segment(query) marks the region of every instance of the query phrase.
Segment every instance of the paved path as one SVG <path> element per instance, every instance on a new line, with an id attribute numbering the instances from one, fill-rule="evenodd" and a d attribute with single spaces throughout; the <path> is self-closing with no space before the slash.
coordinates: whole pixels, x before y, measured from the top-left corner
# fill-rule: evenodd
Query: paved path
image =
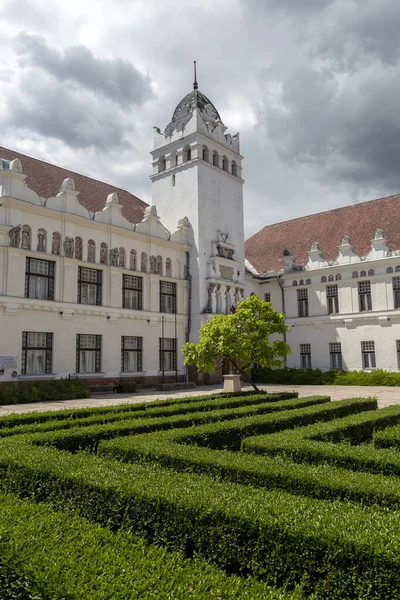
<path id="1" fill-rule="evenodd" d="M 0 406 L 0 416 L 15 413 L 21 413 L 35 411 L 50 411 L 71 408 L 93 407 L 145 402 L 149 402 L 168 397 L 187 397 L 191 396 L 216 393 L 222 391 L 222 386 L 199 386 L 195 389 L 179 391 L 174 393 L 168 392 L 156 392 L 152 390 L 142 390 L 138 393 L 129 395 L 121 394 L 116 394 L 108 396 L 100 396 L 79 400 L 41 402 L 28 404 Z M 380 408 L 386 406 L 400 403 L 400 387 L 326 386 L 301 386 L 279 385 L 266 385 L 259 387 L 270 392 L 287 391 L 298 391 L 300 396 L 321 395 L 328 395 L 334 400 L 359 397 L 376 397 Z M 249 386 L 243 386 L 244 390 L 252 389 Z"/>

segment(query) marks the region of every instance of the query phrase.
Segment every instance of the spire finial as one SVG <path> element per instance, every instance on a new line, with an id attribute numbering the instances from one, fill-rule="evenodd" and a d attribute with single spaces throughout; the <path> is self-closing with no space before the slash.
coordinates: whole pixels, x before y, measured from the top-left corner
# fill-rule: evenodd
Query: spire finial
<path id="1" fill-rule="evenodd" d="M 198 89 L 197 77 L 196 66 L 196 61 L 194 61 L 194 78 L 193 89 L 196 90 Z"/>

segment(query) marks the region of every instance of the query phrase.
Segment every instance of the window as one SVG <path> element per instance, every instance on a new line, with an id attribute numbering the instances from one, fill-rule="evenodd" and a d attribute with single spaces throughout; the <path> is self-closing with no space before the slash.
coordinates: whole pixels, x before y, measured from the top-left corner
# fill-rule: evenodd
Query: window
<path id="1" fill-rule="evenodd" d="M 30 258 L 26 258 L 25 291 L 25 297 L 30 298 L 44 300 L 54 300 L 54 271 L 55 263 L 51 261 L 47 261 Z"/>
<path id="2" fill-rule="evenodd" d="M 300 344 L 300 356 L 301 368 L 304 369 L 311 369 L 311 345 L 309 344 Z"/>
<path id="3" fill-rule="evenodd" d="M 191 150 L 190 146 L 186 146 L 183 150 L 183 162 L 186 162 L 191 160 Z"/>
<path id="4" fill-rule="evenodd" d="M 232 175 L 237 176 L 237 163 L 234 161 L 232 161 L 231 169 Z"/>
<path id="5" fill-rule="evenodd" d="M 137 268 L 137 254 L 136 250 L 132 249 L 130 252 L 130 269 L 132 270 L 136 270 Z"/>
<path id="6" fill-rule="evenodd" d="M 123 275 L 123 308 L 138 310 L 142 310 L 142 278 L 134 276 L 127 275 Z"/>
<path id="7" fill-rule="evenodd" d="M 400 340 L 397 340 L 396 342 L 397 358 L 398 368 L 400 371 Z"/>
<path id="8" fill-rule="evenodd" d="M 375 347 L 373 341 L 365 341 L 361 343 L 362 355 L 362 365 L 364 369 L 372 368 L 376 368 Z"/>
<path id="9" fill-rule="evenodd" d="M 176 349 L 176 338 L 159 338 L 160 346 L 160 371 L 169 371 L 176 370 L 177 365 L 176 358 L 177 360 Z"/>
<path id="10" fill-rule="evenodd" d="M 76 373 L 91 373 L 100 372 L 101 368 L 101 335 L 83 334 L 77 334 L 76 340 L 77 344 L 76 351 Z"/>
<path id="11" fill-rule="evenodd" d="M 160 281 L 160 312 L 169 313 L 176 313 L 177 308 L 176 305 L 176 283 Z"/>
<path id="12" fill-rule="evenodd" d="M 173 188 L 176 184 L 176 176 L 174 173 L 172 176 L 172 186 Z"/>
<path id="13" fill-rule="evenodd" d="M 393 277 L 392 280 L 393 289 L 394 297 L 394 307 L 395 309 L 400 308 L 400 277 Z"/>
<path id="14" fill-rule="evenodd" d="M 337 287 L 336 283 L 335 285 L 328 285 L 326 289 L 327 299 L 328 310 L 328 314 L 335 314 L 339 313 L 338 285 Z"/>
<path id="15" fill-rule="evenodd" d="M 207 146 L 205 145 L 204 144 L 202 151 L 202 159 L 207 162 L 209 162 L 209 150 Z"/>
<path id="16" fill-rule="evenodd" d="M 302 289 L 298 289 L 297 291 L 298 303 L 298 316 L 301 317 L 307 317 L 309 313 L 308 312 L 308 290 L 304 288 Z"/>
<path id="17" fill-rule="evenodd" d="M 171 258 L 167 257 L 166 260 L 166 264 L 165 262 L 166 268 L 166 276 L 171 277 L 172 277 L 172 262 Z"/>
<path id="18" fill-rule="evenodd" d="M 342 360 L 341 343 L 339 342 L 329 343 L 330 361 L 330 369 L 337 370 L 342 370 Z"/>
<path id="19" fill-rule="evenodd" d="M 271 302 L 271 295 L 270 293 L 266 293 L 265 292 L 264 297 L 265 302 Z"/>
<path id="20" fill-rule="evenodd" d="M 47 240 L 47 232 L 42 228 L 40 228 L 37 233 L 37 251 L 40 252 L 46 252 Z"/>
<path id="21" fill-rule="evenodd" d="M 212 160 L 213 167 L 214 166 L 219 167 L 219 156 L 217 151 L 213 151 Z"/>
<path id="22" fill-rule="evenodd" d="M 158 161 L 158 171 L 159 173 L 165 171 L 166 169 L 166 161 L 165 156 L 161 156 Z"/>
<path id="23" fill-rule="evenodd" d="M 22 351 L 21 370 L 22 374 L 50 374 L 52 371 L 52 347 L 53 335 L 52 333 L 36 332 L 22 332 Z"/>
<path id="24" fill-rule="evenodd" d="M 135 372 L 142 371 L 142 337 L 126 336 L 121 336 L 121 372 Z"/>
<path id="25" fill-rule="evenodd" d="M 100 305 L 102 304 L 102 272 L 101 270 L 79 267 L 78 270 L 78 295 L 77 302 L 81 304 Z"/>
<path id="26" fill-rule="evenodd" d="M 228 160 L 226 156 L 224 155 L 222 158 L 222 168 L 224 171 L 228 171 Z"/>
<path id="27" fill-rule="evenodd" d="M 370 281 L 364 281 L 358 282 L 359 304 L 359 308 L 360 312 L 372 310 L 372 306 L 371 291 Z"/>

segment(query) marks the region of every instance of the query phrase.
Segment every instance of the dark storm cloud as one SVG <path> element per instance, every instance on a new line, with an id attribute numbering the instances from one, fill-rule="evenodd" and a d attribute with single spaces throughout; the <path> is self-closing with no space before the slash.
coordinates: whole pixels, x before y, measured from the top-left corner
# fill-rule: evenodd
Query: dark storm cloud
<path id="1" fill-rule="evenodd" d="M 5 114 L 7 118 L 1 123 L 3 130 L 25 131 L 30 136 L 35 133 L 45 137 L 59 140 L 71 147 L 77 149 L 95 147 L 101 151 L 118 148 L 125 149 L 129 145 L 126 139 L 131 133 L 130 125 L 116 109 L 111 102 L 98 100 L 88 93 L 70 90 L 61 84 L 47 77 L 41 79 L 34 72 L 26 75 L 18 88 L 8 95 Z"/>
<path id="2" fill-rule="evenodd" d="M 65 47 L 62 52 L 49 46 L 43 37 L 20 32 L 15 41 L 15 49 L 20 58 L 21 67 L 27 65 L 40 68 L 60 81 L 70 81 L 85 89 L 102 95 L 122 106 L 126 107 L 132 104 L 141 104 L 152 95 L 150 79 L 139 72 L 131 62 L 117 58 L 98 58 L 86 47 L 82 45 Z"/>

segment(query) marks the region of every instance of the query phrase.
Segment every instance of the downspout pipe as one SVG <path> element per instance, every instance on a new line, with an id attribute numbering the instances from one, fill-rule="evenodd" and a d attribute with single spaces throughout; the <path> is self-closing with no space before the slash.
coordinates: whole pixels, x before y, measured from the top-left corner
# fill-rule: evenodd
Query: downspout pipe
<path id="1" fill-rule="evenodd" d="M 285 305 L 285 301 L 284 288 L 282 280 L 282 276 L 284 275 L 284 271 L 277 276 L 277 278 L 278 284 L 281 290 L 282 307 L 282 311 L 285 316 L 286 316 Z M 287 343 L 287 332 L 285 331 L 283 335 L 284 342 Z M 285 366 L 287 362 L 287 357 L 285 354 L 284 360 Z"/>
<path id="2" fill-rule="evenodd" d="M 192 298 L 192 277 L 190 271 L 190 253 L 186 251 L 186 268 L 188 284 L 188 292 L 187 315 L 187 321 L 186 338 L 186 342 L 189 342 L 190 338 L 191 326 L 191 320 Z M 188 365 L 185 365 L 186 369 L 186 374 L 185 372 L 186 379 L 187 384 L 189 380 L 189 369 Z"/>

